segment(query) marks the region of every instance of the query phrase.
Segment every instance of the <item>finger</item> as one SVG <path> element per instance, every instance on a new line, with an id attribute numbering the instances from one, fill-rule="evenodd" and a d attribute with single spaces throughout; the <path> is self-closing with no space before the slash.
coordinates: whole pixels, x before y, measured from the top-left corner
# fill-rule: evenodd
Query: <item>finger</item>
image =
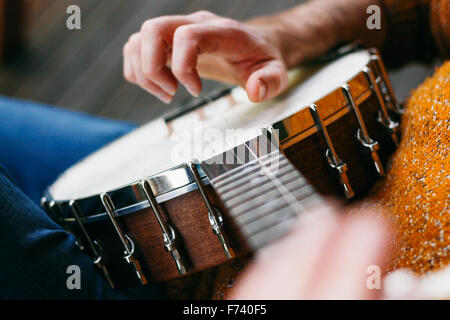
<path id="1" fill-rule="evenodd" d="M 337 217 L 332 207 L 324 206 L 312 211 L 301 218 L 288 236 L 268 247 L 263 249 L 257 255 L 255 261 L 239 281 L 231 295 L 232 299 L 303 299 L 307 294 L 306 290 L 311 276 L 314 272 L 321 257 L 326 248 L 328 241 L 337 230 Z"/>
<path id="2" fill-rule="evenodd" d="M 239 54 L 239 44 L 248 43 L 249 39 L 248 33 L 241 28 L 234 26 L 232 21 L 225 21 L 218 23 L 206 24 L 196 24 L 184 25 L 176 29 L 173 40 L 172 70 L 177 79 L 185 85 L 189 92 L 197 96 L 201 90 L 201 82 L 197 70 L 198 56 L 205 53 L 209 54 L 213 53 L 226 58 L 232 58 Z M 287 71 L 282 61 L 275 58 L 269 58 L 269 59 L 258 63 L 252 67 L 246 82 L 246 90 L 251 101 L 258 102 L 263 101 L 274 97 L 286 88 L 287 84 Z"/>
<path id="3" fill-rule="evenodd" d="M 130 42 L 131 49 L 130 58 L 133 69 L 134 74 L 136 78 L 137 84 L 150 93 L 156 96 L 162 101 L 167 104 L 171 102 L 173 96 L 169 94 L 150 80 L 146 78 L 142 71 L 141 59 L 140 54 L 140 36 L 135 36 Z"/>
<path id="4" fill-rule="evenodd" d="M 261 102 L 273 98 L 284 90 L 287 86 L 287 71 L 283 63 L 278 60 L 272 60 L 261 63 L 256 67 L 249 76 L 245 87 L 250 100 L 254 102 Z"/>
<path id="5" fill-rule="evenodd" d="M 362 299 L 375 298 L 380 291 L 369 289 L 368 280 L 371 275 L 367 273 L 370 267 L 377 266 L 381 269 L 387 250 L 387 241 L 388 237 L 384 226 L 378 218 L 368 214 L 352 216 L 348 221 L 344 222 L 338 235 L 329 244 L 329 253 L 321 262 L 321 268 L 317 269 L 316 276 L 312 279 L 309 291 L 312 299 Z"/>
<path id="6" fill-rule="evenodd" d="M 167 62 L 170 57 L 174 32 L 180 26 L 195 23 L 205 23 L 218 18 L 217 16 L 207 11 L 200 11 L 187 15 L 177 15 L 160 17 L 149 20 L 143 24 L 141 29 L 142 39 L 141 50 L 142 68 L 144 75 L 162 88 L 171 95 L 175 94 L 178 84 L 176 79 L 171 71 L 167 66 Z"/>
<path id="7" fill-rule="evenodd" d="M 169 94 L 174 95 L 177 89 L 177 81 L 171 71 L 167 66 L 168 57 L 172 44 L 173 35 L 175 31 L 179 26 L 192 23 L 192 19 L 185 16 L 167 16 L 149 20 L 144 23 L 141 28 L 141 49 L 142 71 L 146 77 L 165 90 Z"/>
<path id="8" fill-rule="evenodd" d="M 196 69 L 197 65 L 197 58 L 200 53 L 196 44 L 196 40 L 190 32 L 191 28 L 184 26 L 177 29 L 174 36 L 172 58 L 172 70 L 177 79 L 180 81 L 193 96 L 198 96 L 201 91 L 201 81 Z"/>
<path id="9" fill-rule="evenodd" d="M 140 62 L 138 57 L 134 56 L 133 55 L 132 61 L 134 72 L 136 76 L 137 80 L 137 83 L 144 89 L 155 96 L 163 102 L 167 104 L 169 104 L 172 100 L 174 98 L 150 80 L 147 79 L 142 72 L 140 68 Z"/>
<path id="10" fill-rule="evenodd" d="M 128 81 L 134 83 L 137 81 L 135 76 L 134 73 L 133 67 L 131 63 L 130 51 L 130 47 L 128 43 L 129 42 L 127 42 L 124 47 L 123 52 L 123 70 L 124 78 Z"/>
<path id="11" fill-rule="evenodd" d="M 197 70 L 198 56 L 207 53 L 213 53 L 219 56 L 229 57 L 234 56 L 238 53 L 236 46 L 247 41 L 248 41 L 246 33 L 238 28 L 231 26 L 232 22 L 219 22 L 221 23 L 197 24 L 183 25 L 176 29 L 173 38 L 172 63 L 172 70 L 174 75 L 187 89 L 191 94 L 195 96 L 199 94 L 201 90 L 201 81 Z"/>

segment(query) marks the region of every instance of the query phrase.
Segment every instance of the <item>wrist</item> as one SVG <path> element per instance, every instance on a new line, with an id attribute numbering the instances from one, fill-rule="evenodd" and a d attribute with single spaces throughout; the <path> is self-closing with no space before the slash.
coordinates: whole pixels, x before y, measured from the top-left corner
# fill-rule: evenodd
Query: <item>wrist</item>
<path id="1" fill-rule="evenodd" d="M 342 41 L 342 34 L 337 30 L 342 29 L 336 26 L 336 21 L 329 16 L 327 12 L 329 9 L 326 5 L 326 1 L 311 1 L 298 6 L 292 9 L 273 16 L 262 17 L 248 21 L 246 24 L 254 28 L 279 52 L 286 66 L 291 68 L 305 61 L 310 60 L 322 55 L 337 44 Z"/>
<path id="2" fill-rule="evenodd" d="M 280 25 L 274 24 L 270 22 L 266 21 L 263 23 L 259 20 L 253 20 L 245 23 L 247 26 L 265 40 L 269 45 L 283 61 L 287 65 L 283 48 L 284 38 L 283 31 Z"/>

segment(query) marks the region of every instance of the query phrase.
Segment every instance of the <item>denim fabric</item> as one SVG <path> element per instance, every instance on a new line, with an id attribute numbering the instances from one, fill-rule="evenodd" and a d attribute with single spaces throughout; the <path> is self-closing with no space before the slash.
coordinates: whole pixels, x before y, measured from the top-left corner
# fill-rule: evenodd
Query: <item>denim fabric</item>
<path id="1" fill-rule="evenodd" d="M 103 279 L 89 257 L 79 250 L 72 235 L 66 232 L 46 215 L 37 204 L 45 189 L 49 185 L 68 167 L 95 150 L 135 128 L 133 124 L 103 119 L 30 102 L 0 97 L 0 299 L 95 299 L 156 298 L 160 297 L 159 287 L 155 286 L 119 291 L 111 290 Z M 68 289 L 66 283 L 69 276 L 66 272 L 69 265 L 78 265 L 81 271 L 81 289 Z"/>
<path id="2" fill-rule="evenodd" d="M 103 119 L 76 112 L 70 111 L 35 103 L 0 97 L 0 163 L 12 176 L 23 192 L 37 204 L 46 187 L 50 185 L 63 171 L 87 155 L 135 128 L 134 124 Z"/>

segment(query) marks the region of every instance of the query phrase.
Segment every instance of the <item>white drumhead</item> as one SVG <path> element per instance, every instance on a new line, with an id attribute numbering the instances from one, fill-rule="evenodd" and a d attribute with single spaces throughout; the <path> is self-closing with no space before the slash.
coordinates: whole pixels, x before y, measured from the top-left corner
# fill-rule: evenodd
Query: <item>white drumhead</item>
<path id="1" fill-rule="evenodd" d="M 336 89 L 359 73 L 368 64 L 370 57 L 367 51 L 359 51 L 348 55 L 319 68 L 303 67 L 290 72 L 289 79 L 291 90 L 279 98 L 260 104 L 250 102 L 244 90 L 238 87 L 232 91 L 232 97 L 223 97 L 198 110 L 176 119 L 168 126 L 163 119 L 157 119 L 141 127 L 94 153 L 69 169 L 48 189 L 54 200 L 65 200 L 83 198 L 118 188 L 193 159 L 204 160 L 255 137 L 259 134 L 261 128 L 267 128 L 272 123 L 283 118 L 320 99 Z"/>

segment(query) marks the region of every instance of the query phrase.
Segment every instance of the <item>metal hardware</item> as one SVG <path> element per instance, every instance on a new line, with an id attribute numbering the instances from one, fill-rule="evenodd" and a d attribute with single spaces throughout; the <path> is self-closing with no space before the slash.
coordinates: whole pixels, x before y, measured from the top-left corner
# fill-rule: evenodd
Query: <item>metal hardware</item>
<path id="1" fill-rule="evenodd" d="M 357 132 L 356 137 L 363 147 L 369 149 L 375 168 L 380 176 L 385 176 L 385 171 L 378 154 L 379 146 L 378 142 L 374 140 L 370 140 L 369 143 L 363 135 L 362 137 L 361 129 L 358 129 Z"/>
<path id="2" fill-rule="evenodd" d="M 42 197 L 40 200 L 40 204 L 43 210 L 48 213 L 49 209 L 48 206 L 49 202 L 46 197 Z"/>
<path id="3" fill-rule="evenodd" d="M 147 284 L 147 280 L 145 276 L 142 271 L 139 261 L 134 257 L 134 250 L 135 248 L 134 243 L 130 237 L 122 231 L 116 218 L 115 207 L 110 196 L 106 193 L 102 193 L 100 196 L 101 201 L 114 227 L 119 238 L 123 245 L 124 249 L 124 258 L 127 263 L 131 264 L 136 274 L 138 279 L 142 285 Z"/>
<path id="4" fill-rule="evenodd" d="M 82 215 L 80 207 L 74 199 L 69 202 L 69 206 L 74 216 L 78 223 L 80 228 L 90 247 L 93 254 L 93 259 L 94 263 L 102 272 L 111 288 L 115 287 L 113 282 L 106 267 L 103 263 L 103 257 L 102 252 L 103 250 L 101 246 L 97 241 L 92 239 L 87 231 L 81 218 Z"/>
<path id="5" fill-rule="evenodd" d="M 157 203 L 150 185 L 148 181 L 142 179 L 141 185 L 147 199 L 151 207 L 163 233 L 164 242 L 164 246 L 166 250 L 170 253 L 173 259 L 178 270 L 179 274 L 184 274 L 187 272 L 185 264 L 176 246 L 176 235 L 174 230 L 167 222 L 163 221 L 162 216 L 159 210 Z"/>
<path id="6" fill-rule="evenodd" d="M 223 223 L 223 219 L 221 214 L 219 210 L 211 205 L 204 188 L 202 183 L 195 162 L 189 162 L 188 165 L 190 170 L 192 174 L 207 208 L 208 214 L 209 222 L 214 233 L 218 238 L 221 244 L 227 258 L 231 259 L 234 255 L 233 251 L 226 240 L 222 230 Z"/>
<path id="7" fill-rule="evenodd" d="M 386 102 L 391 106 L 391 110 L 400 115 L 402 115 L 405 111 L 404 107 L 398 101 L 396 97 L 391 83 L 388 77 L 386 69 L 380 57 L 378 50 L 374 49 L 370 49 L 371 56 L 371 60 L 374 62 L 381 73 L 381 78 L 384 85 L 386 89 L 387 93 L 384 97 Z"/>
<path id="8" fill-rule="evenodd" d="M 40 201 L 41 206 L 43 209 L 51 219 L 61 225 L 65 230 L 70 230 L 67 226 L 67 222 L 65 218 L 61 216 L 59 216 L 60 212 L 58 212 L 58 208 L 57 204 L 54 200 L 50 201 L 45 197 L 42 197 Z M 80 240 L 75 237 L 75 243 L 78 248 L 82 251 L 84 251 L 84 247 L 81 242 Z"/>
<path id="9" fill-rule="evenodd" d="M 57 223 L 61 225 L 65 230 L 67 230 L 65 218 L 61 215 L 60 209 L 57 204 L 56 201 L 52 200 L 48 202 L 48 200 L 47 199 L 47 204 L 45 209 L 47 210 L 47 213 L 50 217 L 52 219 Z M 42 201 L 41 204 L 42 206 Z"/>
<path id="10" fill-rule="evenodd" d="M 187 113 L 195 110 L 209 103 L 217 100 L 231 93 L 232 89 L 236 87 L 229 85 L 224 85 L 223 87 L 216 90 L 212 92 L 205 97 L 195 99 L 191 102 L 186 105 L 175 107 L 172 112 L 164 116 L 164 122 L 168 123 L 182 116 Z"/>
<path id="11" fill-rule="evenodd" d="M 160 204 L 159 198 L 164 195 L 171 191 L 176 190 L 189 185 L 195 185 L 188 168 L 183 164 L 160 173 L 154 175 L 149 177 L 144 177 L 149 183 L 152 189 L 154 194 Z"/>
<path id="12" fill-rule="evenodd" d="M 363 71 L 372 89 L 375 93 L 377 98 L 380 105 L 380 110 L 378 116 L 378 121 L 387 128 L 391 135 L 393 142 L 398 147 L 399 143 L 398 133 L 400 128 L 398 122 L 392 120 L 389 115 L 383 98 L 380 90 L 373 74 L 372 69 L 365 67 Z"/>
<path id="13" fill-rule="evenodd" d="M 319 126 L 327 145 L 326 155 L 328 162 L 331 167 L 337 171 L 339 180 L 344 190 L 345 195 L 347 199 L 354 197 L 354 192 L 351 186 L 346 171 L 347 173 L 348 168 L 346 163 L 341 160 L 338 155 L 337 155 L 330 137 L 325 125 L 319 113 L 315 104 L 311 104 L 309 107 L 310 112 L 316 124 Z"/>
<path id="14" fill-rule="evenodd" d="M 54 212 L 55 206 L 56 206 L 56 202 L 53 200 L 51 200 L 48 204 L 48 208 L 49 210 Z"/>
<path id="15" fill-rule="evenodd" d="M 355 114 L 360 127 L 358 128 L 356 136 L 358 140 L 365 148 L 369 149 L 375 167 L 377 171 L 380 176 L 384 176 L 384 169 L 377 151 L 379 150 L 379 143 L 370 137 L 363 118 L 358 105 L 355 102 L 351 93 L 350 88 L 348 84 L 344 84 L 342 87 L 342 91 L 348 103 L 351 107 Z"/>

